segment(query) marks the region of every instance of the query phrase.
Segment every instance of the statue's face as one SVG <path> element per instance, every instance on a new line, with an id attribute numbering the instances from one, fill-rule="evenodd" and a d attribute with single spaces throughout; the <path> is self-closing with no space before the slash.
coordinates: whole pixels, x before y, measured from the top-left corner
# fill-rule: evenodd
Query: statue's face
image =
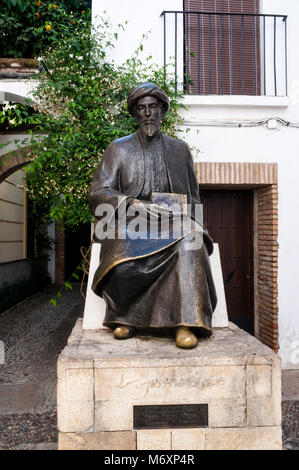
<path id="1" fill-rule="evenodd" d="M 147 96 L 138 100 L 136 107 L 136 118 L 140 126 L 142 132 L 149 137 L 152 137 L 160 128 L 160 124 L 162 117 L 162 107 L 160 102 L 156 97 Z"/>

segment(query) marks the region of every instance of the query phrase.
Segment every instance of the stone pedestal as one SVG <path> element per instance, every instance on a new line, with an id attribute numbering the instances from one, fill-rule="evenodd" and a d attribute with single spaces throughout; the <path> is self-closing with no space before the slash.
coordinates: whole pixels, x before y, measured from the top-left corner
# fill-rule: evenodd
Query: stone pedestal
<path id="1" fill-rule="evenodd" d="M 216 328 L 212 337 L 200 340 L 197 348 L 193 350 L 179 350 L 171 339 L 138 336 L 124 341 L 116 341 L 109 330 L 82 331 L 82 320 L 78 320 L 66 347 L 60 355 L 58 363 L 58 388 L 57 409 L 58 413 L 59 449 L 138 450 L 167 450 L 282 449 L 281 426 L 281 372 L 280 359 L 272 350 L 232 324 L 227 328 Z M 133 410 L 136 405 L 208 404 L 208 426 L 194 428 L 134 429 Z"/>

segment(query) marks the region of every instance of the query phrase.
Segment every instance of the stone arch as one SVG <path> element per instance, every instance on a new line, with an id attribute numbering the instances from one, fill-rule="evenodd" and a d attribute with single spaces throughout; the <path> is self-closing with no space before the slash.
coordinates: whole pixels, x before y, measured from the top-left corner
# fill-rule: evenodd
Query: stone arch
<path id="1" fill-rule="evenodd" d="M 0 91 L 0 103 L 2 103 L 5 101 L 9 101 L 29 106 L 33 106 L 36 104 L 29 95 L 25 96 L 20 94 L 15 93 L 6 91 Z"/>
<path id="2" fill-rule="evenodd" d="M 13 173 L 28 164 L 31 160 L 26 158 L 27 153 L 29 156 L 31 149 L 32 148 L 29 146 L 20 150 L 16 150 L 9 152 L 5 154 L 0 157 L 0 183 Z"/>

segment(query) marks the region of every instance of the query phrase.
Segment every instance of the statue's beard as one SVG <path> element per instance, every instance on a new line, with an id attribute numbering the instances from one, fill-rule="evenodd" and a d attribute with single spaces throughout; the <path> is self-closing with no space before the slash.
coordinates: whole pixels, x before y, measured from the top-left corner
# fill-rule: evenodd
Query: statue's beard
<path id="1" fill-rule="evenodd" d="M 141 131 L 148 137 L 152 137 L 156 134 L 158 133 L 160 128 L 159 123 L 145 123 L 140 125 Z"/>

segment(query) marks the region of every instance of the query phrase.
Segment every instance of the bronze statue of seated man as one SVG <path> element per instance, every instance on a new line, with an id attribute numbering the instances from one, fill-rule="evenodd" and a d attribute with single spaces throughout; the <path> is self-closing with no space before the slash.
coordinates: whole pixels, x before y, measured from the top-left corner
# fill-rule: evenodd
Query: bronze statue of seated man
<path id="1" fill-rule="evenodd" d="M 95 236 L 102 244 L 99 266 L 94 276 L 92 290 L 106 301 L 106 312 L 104 325 L 112 329 L 116 339 L 126 339 L 134 335 L 136 331 L 146 331 L 150 333 L 173 332 L 177 347 L 189 349 L 196 347 L 199 337 L 212 335 L 212 317 L 217 301 L 209 260 L 213 247 L 212 241 L 198 216 L 200 204 L 198 184 L 190 151 L 185 142 L 166 136 L 160 132 L 160 122 L 169 108 L 169 99 L 163 90 L 151 82 L 146 82 L 133 89 L 128 98 L 128 110 L 140 124 L 136 133 L 113 141 L 104 153 L 97 169 L 89 193 L 89 201 L 92 211 L 100 221 L 104 211 L 96 209 L 108 205 L 113 208 L 113 218 L 105 219 L 106 237 Z M 156 203 L 158 194 L 184 197 L 190 208 L 188 214 L 176 214 Z M 152 237 L 148 225 L 138 237 L 132 236 L 132 224 L 136 215 L 155 222 L 156 234 Z M 189 227 L 178 234 L 173 230 L 179 215 L 181 221 L 190 221 Z M 167 235 L 161 221 L 166 214 L 169 220 Z M 200 234 L 201 243 L 196 245 L 194 239 L 196 233 Z"/>

